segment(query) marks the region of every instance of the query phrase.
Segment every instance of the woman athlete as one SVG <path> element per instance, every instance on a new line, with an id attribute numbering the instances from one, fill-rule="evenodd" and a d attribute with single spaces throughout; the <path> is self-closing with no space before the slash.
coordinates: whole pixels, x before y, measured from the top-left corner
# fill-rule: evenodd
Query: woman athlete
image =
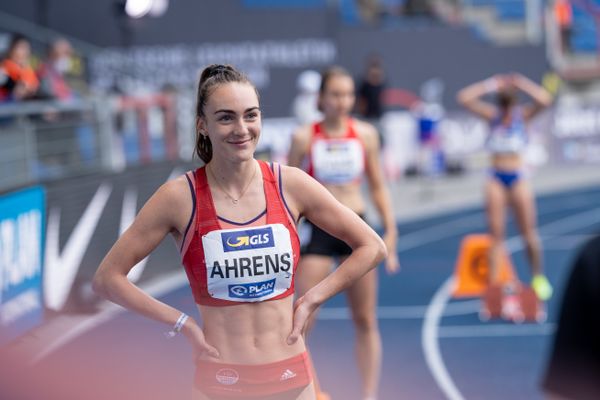
<path id="1" fill-rule="evenodd" d="M 524 152 L 527 146 L 527 123 L 542 110 L 551 104 L 553 98 L 545 89 L 520 74 L 494 75 L 483 81 L 472 84 L 461 90 L 457 96 L 459 103 L 475 114 L 485 119 L 490 125 L 490 133 L 487 144 L 491 157 L 491 168 L 485 184 L 485 194 L 487 215 L 492 241 L 490 252 L 490 283 L 497 283 L 499 278 L 499 264 L 505 236 L 505 217 L 506 209 L 509 204 L 513 207 L 525 244 L 532 272 L 532 286 L 540 299 L 547 300 L 552 296 L 552 287 L 543 273 L 540 244 L 536 227 L 536 212 L 533 194 L 528 181 L 524 176 Z M 533 102 L 528 104 L 517 104 L 517 98 L 519 90 L 532 98 Z M 488 94 L 496 94 L 496 104 L 488 103 L 481 98 Z"/>
<path id="2" fill-rule="evenodd" d="M 171 336 L 181 331 L 189 341 L 196 366 L 194 399 L 315 399 L 315 394 L 302 332 L 311 313 L 329 298 L 352 284 L 384 259 L 386 252 L 384 244 L 374 231 L 354 213 L 338 202 L 325 188 L 299 169 L 257 161 L 254 156 L 261 129 L 261 114 L 257 90 L 245 76 L 229 65 L 211 65 L 203 71 L 198 87 L 196 152 L 206 165 L 161 186 L 142 209 L 132 225 L 117 241 L 101 263 L 94 279 L 94 290 L 108 299 L 142 315 L 173 326 Z M 170 233 L 176 241 L 203 324 L 199 325 L 193 318 L 147 294 L 127 280 L 129 270 L 152 251 Z M 350 245 L 353 251 L 337 271 L 293 302 L 294 282 L 299 255 L 299 244 L 295 223 L 301 215 Z"/>
<path id="3" fill-rule="evenodd" d="M 356 215 L 364 217 L 366 206 L 361 190 L 361 180 L 366 176 L 373 201 L 381 217 L 385 231 L 383 238 L 388 251 L 385 267 L 390 274 L 396 272 L 400 268 L 396 252 L 397 229 L 380 162 L 378 133 L 371 124 L 352 118 L 350 114 L 355 102 L 355 89 L 353 80 L 349 73 L 339 66 L 333 66 L 323 72 L 319 97 L 319 107 L 325 118 L 317 123 L 302 127 L 294 134 L 288 160 L 289 165 L 297 167 L 302 166 L 330 191 L 332 195 Z M 381 340 L 376 317 L 377 291 L 377 271 L 372 270 L 346 290 L 356 332 L 356 350 L 359 369 L 362 379 L 364 399 L 376 399 L 379 382 L 382 356 Z M 343 264 L 352 251 L 351 247 L 329 230 L 320 227 L 307 216 L 311 229 L 311 238 L 302 251 L 297 284 L 299 297 L 329 278 L 334 258 Z"/>

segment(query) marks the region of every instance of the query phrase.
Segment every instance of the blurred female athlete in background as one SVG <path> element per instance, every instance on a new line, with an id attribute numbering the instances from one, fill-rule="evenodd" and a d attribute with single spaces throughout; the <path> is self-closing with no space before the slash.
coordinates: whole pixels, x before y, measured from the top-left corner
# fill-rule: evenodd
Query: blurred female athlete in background
<path id="1" fill-rule="evenodd" d="M 324 116 L 323 121 L 302 127 L 294 134 L 288 160 L 289 165 L 297 167 L 302 166 L 329 190 L 333 196 L 357 215 L 363 217 L 367 207 L 361 191 L 361 181 L 366 175 L 373 201 L 381 217 L 385 230 L 383 238 L 387 248 L 386 270 L 392 274 L 400 268 L 396 251 L 397 230 L 390 199 L 380 163 L 379 136 L 373 125 L 350 117 L 355 101 L 355 89 L 353 80 L 349 73 L 340 67 L 334 66 L 326 70 L 322 75 L 319 99 L 319 108 Z M 364 399 L 376 399 L 382 359 L 382 348 L 376 313 L 377 295 L 377 271 L 373 270 L 347 288 L 347 294 L 356 331 L 356 349 L 360 373 L 362 378 Z M 343 264 L 353 249 L 328 229 L 322 229 L 307 216 L 311 229 L 310 241 L 303 247 L 297 283 L 298 296 L 302 296 L 328 279 L 335 258 Z"/>

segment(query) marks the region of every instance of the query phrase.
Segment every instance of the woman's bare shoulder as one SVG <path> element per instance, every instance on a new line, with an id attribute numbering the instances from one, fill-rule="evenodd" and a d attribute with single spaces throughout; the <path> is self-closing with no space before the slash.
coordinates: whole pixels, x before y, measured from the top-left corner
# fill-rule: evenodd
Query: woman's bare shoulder
<path id="1" fill-rule="evenodd" d="M 361 140 L 365 143 L 373 143 L 379 140 L 379 136 L 378 135 L 377 130 L 374 125 L 368 122 L 358 119 L 354 119 L 354 128 L 356 133 Z"/>
<path id="2" fill-rule="evenodd" d="M 299 126 L 294 132 L 293 136 L 295 140 L 305 141 L 309 140 L 312 135 L 312 129 L 313 125 L 309 124 Z"/>
<path id="3" fill-rule="evenodd" d="M 189 206 L 192 202 L 193 176 L 190 170 L 188 174 L 190 181 L 186 178 L 186 174 L 183 174 L 162 184 L 153 195 L 155 206 L 166 212 L 178 214 L 184 211 L 188 212 Z M 192 183 L 192 187 L 190 187 L 190 182 Z"/>

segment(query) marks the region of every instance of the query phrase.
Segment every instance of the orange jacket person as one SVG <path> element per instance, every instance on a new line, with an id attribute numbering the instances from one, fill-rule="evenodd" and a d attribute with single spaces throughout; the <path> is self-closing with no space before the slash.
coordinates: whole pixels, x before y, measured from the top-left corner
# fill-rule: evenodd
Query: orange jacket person
<path id="1" fill-rule="evenodd" d="M 9 46 L 5 57 L 0 64 L 0 102 L 13 101 L 22 100 L 33 96 L 36 92 L 39 86 L 39 82 L 34 71 L 29 64 L 29 59 L 31 52 L 30 45 L 26 38 L 21 36 L 14 37 Z"/>

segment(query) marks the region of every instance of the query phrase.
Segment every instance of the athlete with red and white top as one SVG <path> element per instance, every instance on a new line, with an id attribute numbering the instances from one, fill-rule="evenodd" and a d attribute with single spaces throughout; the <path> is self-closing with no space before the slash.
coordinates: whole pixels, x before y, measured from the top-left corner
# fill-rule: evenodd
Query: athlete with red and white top
<path id="1" fill-rule="evenodd" d="M 333 196 L 359 217 L 365 214 L 366 203 L 361 190 L 361 181 L 366 176 L 373 202 L 379 213 L 385 230 L 383 238 L 388 251 L 385 265 L 388 273 L 395 273 L 400 267 L 396 250 L 397 230 L 389 194 L 384 179 L 379 156 L 379 135 L 371 124 L 349 117 L 355 101 L 355 91 L 353 79 L 347 71 L 340 67 L 334 66 L 326 70 L 322 75 L 319 99 L 319 108 L 325 118 L 318 123 L 302 127 L 294 134 L 288 160 L 289 165 L 298 167 L 304 166 L 308 173 L 322 183 Z M 356 349 L 360 373 L 362 378 L 364 399 L 376 399 L 381 367 L 381 341 L 376 314 L 377 292 L 377 272 L 372 270 L 362 278 L 348 287 L 347 293 L 356 331 Z M 303 246 L 297 282 L 298 296 L 302 296 L 329 279 L 334 258 L 343 265 L 352 253 L 351 247 L 333 231 L 320 226 L 307 215 L 312 234 L 307 244 Z"/>
<path id="2" fill-rule="evenodd" d="M 162 185 L 142 209 L 132 225 L 118 240 L 102 262 L 94 279 L 95 291 L 112 301 L 155 320 L 173 325 L 172 335 L 181 330 L 190 342 L 196 366 L 194 398 L 315 399 L 315 394 L 302 333 L 309 316 L 319 305 L 357 280 L 384 258 L 386 251 L 383 242 L 357 215 L 339 203 L 323 186 L 299 169 L 256 161 L 254 154 L 261 130 L 261 117 L 257 90 L 245 76 L 229 65 L 211 65 L 202 72 L 198 89 L 196 152 L 207 165 Z M 202 326 L 176 309 L 149 296 L 126 279 L 129 270 L 152 251 L 170 232 L 181 249 L 183 263 L 203 322 Z M 294 282 L 299 254 L 296 220 L 303 215 L 352 247 L 352 252 L 338 270 L 293 303 Z"/>

